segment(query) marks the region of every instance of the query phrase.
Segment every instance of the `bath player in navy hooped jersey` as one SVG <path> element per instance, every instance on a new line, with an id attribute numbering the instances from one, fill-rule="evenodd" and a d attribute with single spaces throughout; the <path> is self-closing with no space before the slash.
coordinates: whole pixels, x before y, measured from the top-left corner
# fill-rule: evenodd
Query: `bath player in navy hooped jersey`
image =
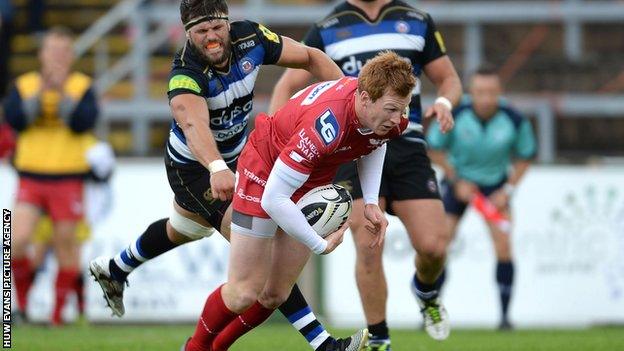
<path id="1" fill-rule="evenodd" d="M 322 52 L 276 34 L 261 24 L 246 20 L 233 22 L 228 21 L 228 8 L 225 0 L 182 0 L 180 7 L 180 13 L 187 37 L 184 47 L 177 52 L 172 65 L 167 92 L 173 117 L 165 155 L 165 164 L 169 183 L 175 195 L 171 216 L 150 224 L 142 235 L 114 257 L 99 257 L 90 262 L 90 270 L 99 282 L 109 306 L 115 315 L 122 316 L 125 312 L 123 301 L 124 284 L 129 274 L 144 263 L 187 242 L 207 237 L 217 230 L 225 237 L 229 236 L 230 214 L 229 206 L 235 183 L 234 171 L 239 154 L 247 140 L 247 126 L 252 108 L 255 83 L 260 66 L 271 64 L 305 69 L 321 80 L 337 79 L 343 76 L 338 67 Z M 299 330 L 315 350 L 358 350 L 364 337 L 364 329 L 347 339 L 333 339 L 317 321 L 300 291 L 295 286 L 291 298 L 280 309 L 288 318 L 294 311 L 307 310 L 310 329 Z"/>
<path id="2" fill-rule="evenodd" d="M 358 77 L 318 83 L 298 93 L 281 109 L 272 116 L 260 115 L 239 160 L 237 168 L 237 185 L 232 204 L 231 249 L 227 282 L 216 290 L 208 297 L 192 338 L 187 343 L 185 351 L 226 351 L 239 336 L 265 321 L 286 298 L 312 252 L 319 254 L 329 254 L 340 244 L 347 226 L 343 226 L 324 238 L 317 234 L 295 203 L 307 191 L 317 186 L 331 182 L 341 163 L 357 160 L 366 206 L 362 209 L 370 235 L 368 244 L 372 247 L 382 245 L 388 223 L 377 203 L 386 141 L 400 136 L 409 123 L 405 114 L 416 79 L 412 73 L 411 65 L 392 52 L 385 52 L 370 60 L 362 69 Z M 238 324 L 238 320 L 244 320 L 246 329 L 231 327 L 232 323 Z"/>
<path id="3" fill-rule="evenodd" d="M 453 127 L 452 108 L 461 98 L 461 83 L 446 52 L 443 40 L 430 15 L 402 1 L 392 0 L 348 0 L 337 5 L 329 15 L 312 26 L 303 41 L 307 45 L 321 49 L 333 59 L 347 76 L 357 75 L 363 64 L 381 50 L 392 50 L 412 63 L 414 74 L 419 77 L 424 73 L 437 89 L 437 100 L 423 112 L 420 96 L 421 84 L 417 85 L 412 93 L 408 129 L 402 137 L 389 142 L 380 191 L 380 207 L 399 217 L 416 252 L 415 271 L 411 279 L 411 285 L 425 322 L 425 330 L 434 338 L 440 340 L 447 338 L 450 330 L 447 314 L 438 295 L 438 285 L 442 279 L 447 247 L 450 242 L 450 233 L 445 223 L 445 215 L 433 169 L 426 152 L 426 144 L 423 133 L 422 118 L 435 116 L 443 133 Z M 351 229 L 357 250 L 356 277 L 364 312 L 371 335 L 369 350 L 390 351 L 390 337 L 386 319 L 387 287 L 382 264 L 383 247 L 370 249 L 367 244 L 369 235 L 357 208 L 363 207 L 362 195 L 355 165 L 351 163 L 340 168 L 335 181 L 349 189 L 354 199 Z M 274 88 L 270 111 L 284 104 L 288 97 L 307 83 L 312 76 L 301 70 L 288 69 Z"/>

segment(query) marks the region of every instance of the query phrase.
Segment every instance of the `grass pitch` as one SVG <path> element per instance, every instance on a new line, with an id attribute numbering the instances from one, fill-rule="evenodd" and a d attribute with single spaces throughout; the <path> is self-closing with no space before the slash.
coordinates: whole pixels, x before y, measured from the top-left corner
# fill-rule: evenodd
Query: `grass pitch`
<path id="1" fill-rule="evenodd" d="M 624 350 L 624 326 L 611 328 L 596 328 L 581 330 L 519 330 L 508 332 L 501 332 L 485 330 L 453 330 L 449 339 L 443 342 L 432 341 L 423 331 L 391 330 L 393 351 L 502 351 L 577 351 L 609 351 Z M 59 328 L 52 328 L 41 326 L 18 326 L 13 329 L 12 350 L 34 351 L 177 351 L 189 335 L 193 334 L 194 326 L 190 325 L 160 326 L 124 326 L 75 325 Z M 239 340 L 231 350 L 236 351 L 282 350 L 291 351 L 307 351 L 311 350 L 304 340 L 291 326 L 284 324 L 270 324 L 262 326 Z M 332 330 L 334 335 L 345 336 L 354 331 L 348 330 Z"/>

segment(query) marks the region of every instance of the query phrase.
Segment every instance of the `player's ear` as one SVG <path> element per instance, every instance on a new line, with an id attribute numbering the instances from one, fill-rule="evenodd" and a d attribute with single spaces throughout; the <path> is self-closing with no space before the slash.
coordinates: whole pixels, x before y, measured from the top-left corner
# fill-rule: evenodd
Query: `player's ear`
<path id="1" fill-rule="evenodd" d="M 363 91 L 360 92 L 360 96 L 363 104 L 362 104 L 365 109 L 367 105 L 372 102 L 370 95 L 368 92 L 363 90 Z"/>

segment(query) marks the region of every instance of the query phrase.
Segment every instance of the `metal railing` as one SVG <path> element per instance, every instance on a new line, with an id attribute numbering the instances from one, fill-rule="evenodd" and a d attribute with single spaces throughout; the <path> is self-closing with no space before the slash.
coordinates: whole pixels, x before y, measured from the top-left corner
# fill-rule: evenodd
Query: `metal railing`
<path id="1" fill-rule="evenodd" d="M 118 24 L 126 20 L 137 38 L 147 38 L 133 41 L 131 51 L 96 77 L 96 85 L 101 93 L 131 73 L 135 96 L 129 101 L 111 101 L 104 106 L 104 120 L 131 119 L 135 154 L 144 155 L 148 150 L 148 127 L 150 122 L 156 120 L 166 120 L 170 118 L 167 102 L 150 100 L 148 94 L 150 73 L 148 67 L 150 54 L 167 38 L 167 26 L 179 24 L 179 11 L 176 5 L 144 4 L 142 0 L 124 0 L 82 35 L 76 44 L 78 54 L 83 53 L 99 39 Z M 586 23 L 624 23 L 624 3 L 613 1 L 593 1 L 567 0 L 558 2 L 548 1 L 465 2 L 461 1 L 432 2 L 422 1 L 417 3 L 418 7 L 430 13 L 438 24 L 460 24 L 465 26 L 463 72 L 472 72 L 483 60 L 483 38 L 482 27 L 487 24 L 524 23 L 561 23 L 564 27 L 564 50 L 569 60 L 581 59 L 583 43 L 582 25 Z M 548 98 L 537 96 L 511 96 L 512 103 L 517 100 L 520 109 L 537 116 L 540 145 L 539 160 L 545 162 L 551 162 L 556 158 L 555 137 L 555 112 L 570 116 L 590 115 L 595 116 L 622 116 L 624 109 L 624 96 L 582 95 L 569 94 Z M 249 0 L 246 4 L 230 6 L 230 16 L 233 20 L 245 18 L 272 25 L 312 23 L 324 17 L 334 5 L 322 5 L 296 6 L 275 5 L 263 0 Z M 96 60 L 102 66 L 109 61 L 105 53 L 105 48 L 100 48 L 100 59 Z M 266 102 L 256 100 L 256 111 L 266 110 Z M 155 25 L 157 29 L 149 33 L 150 25 Z"/>

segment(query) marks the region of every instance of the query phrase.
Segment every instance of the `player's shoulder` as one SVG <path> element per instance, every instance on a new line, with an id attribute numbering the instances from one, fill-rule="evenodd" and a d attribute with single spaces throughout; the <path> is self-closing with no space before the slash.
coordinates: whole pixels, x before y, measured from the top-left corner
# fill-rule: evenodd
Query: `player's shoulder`
<path id="1" fill-rule="evenodd" d="M 507 116 L 513 124 L 514 124 L 515 128 L 519 128 L 522 123 L 526 120 L 526 117 L 518 110 L 514 107 L 505 99 L 501 99 L 499 102 L 499 110 Z"/>
<path id="2" fill-rule="evenodd" d="M 240 20 L 236 21 L 230 22 L 230 34 L 232 42 L 234 42 L 243 38 L 253 36 L 251 37 L 257 36 L 257 29 L 260 25 L 259 23 L 248 20 Z"/>
<path id="3" fill-rule="evenodd" d="M 425 11 L 421 9 L 417 8 L 410 4 L 404 1 L 396 0 L 382 12 L 381 17 L 384 19 L 395 19 L 395 17 L 399 17 L 405 20 L 413 20 L 417 21 L 426 22 L 430 20 L 431 16 Z"/>
<path id="4" fill-rule="evenodd" d="M 182 48 L 177 51 L 174 57 L 171 68 L 172 72 L 182 70 L 187 71 L 194 71 L 198 73 L 202 73 L 207 67 L 207 63 L 203 60 L 192 46 L 192 45 L 188 39 Z"/>

